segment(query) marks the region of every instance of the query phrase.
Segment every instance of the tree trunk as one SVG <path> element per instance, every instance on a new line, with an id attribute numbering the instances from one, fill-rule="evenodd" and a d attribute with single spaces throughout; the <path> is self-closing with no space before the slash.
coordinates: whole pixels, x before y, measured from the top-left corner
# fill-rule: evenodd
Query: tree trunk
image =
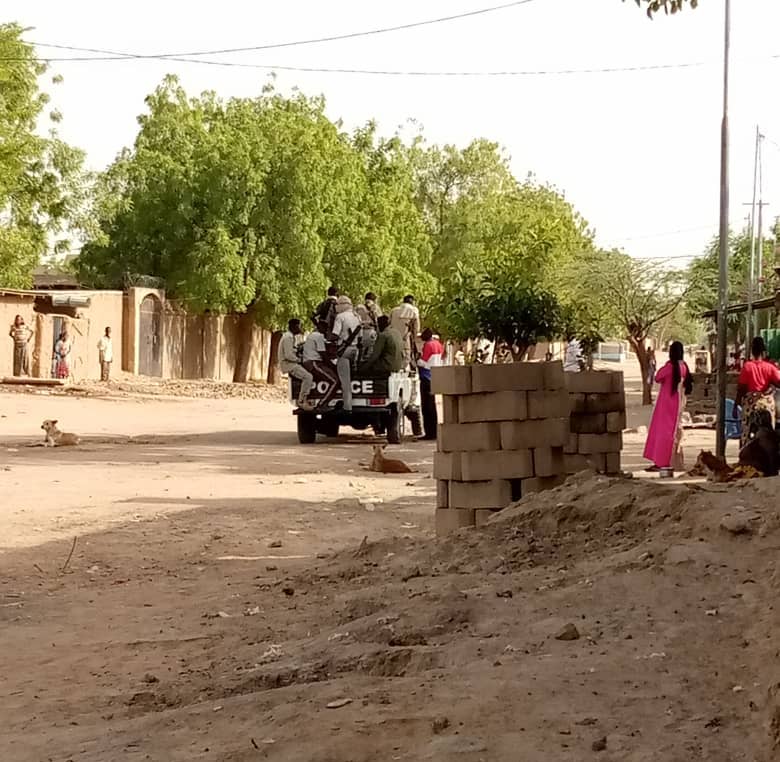
<path id="1" fill-rule="evenodd" d="M 275 385 L 279 383 L 281 379 L 281 372 L 279 367 L 278 358 L 280 342 L 283 334 L 280 330 L 272 333 L 270 345 L 267 379 L 267 384 Z"/>
<path id="2" fill-rule="evenodd" d="M 640 368 L 642 388 L 642 405 L 652 405 L 652 390 L 651 386 L 648 382 L 649 366 L 649 355 L 646 344 L 645 339 L 630 338 L 629 342 L 636 353 Z"/>
<path id="3" fill-rule="evenodd" d="M 246 383 L 248 379 L 249 366 L 253 347 L 254 328 L 256 320 L 257 306 L 253 303 L 247 307 L 247 310 L 239 316 L 237 332 L 237 354 L 233 378 L 233 383 Z"/>

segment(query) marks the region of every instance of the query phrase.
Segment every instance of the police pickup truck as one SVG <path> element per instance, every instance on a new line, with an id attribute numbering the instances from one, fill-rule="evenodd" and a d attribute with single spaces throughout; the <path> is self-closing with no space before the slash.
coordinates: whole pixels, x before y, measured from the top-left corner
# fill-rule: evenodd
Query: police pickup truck
<path id="1" fill-rule="evenodd" d="M 300 380 L 289 378 L 290 403 L 294 405 L 294 413 L 297 417 L 297 427 L 298 439 L 301 444 L 311 444 L 315 442 L 318 434 L 328 437 L 337 437 L 341 426 L 347 426 L 361 431 L 371 427 L 378 436 L 386 435 L 389 444 L 400 444 L 403 434 L 405 417 L 411 418 L 415 434 L 419 426 L 419 410 L 413 405 L 415 389 L 414 378 L 410 373 L 401 371 L 388 376 L 360 378 L 352 379 L 353 409 L 349 412 L 343 410 L 340 388 L 326 406 L 319 404 L 329 389 L 329 381 L 317 381 L 309 395 L 309 401 L 315 405 L 314 411 L 305 410 L 297 406 L 300 388 Z"/>

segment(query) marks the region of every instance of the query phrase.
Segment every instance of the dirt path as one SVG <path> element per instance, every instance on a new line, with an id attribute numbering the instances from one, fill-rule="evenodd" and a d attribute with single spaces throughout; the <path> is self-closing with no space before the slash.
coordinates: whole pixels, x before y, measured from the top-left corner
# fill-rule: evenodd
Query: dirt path
<path id="1" fill-rule="evenodd" d="M 515 510 L 500 527 L 443 543 L 432 542 L 431 444 L 412 442 L 394 450 L 419 471 L 410 477 L 372 475 L 359 467 L 371 454 L 362 435 L 303 449 L 296 442 L 293 419 L 285 404 L 248 399 L 92 398 L 0 393 L 0 474 L 5 520 L 0 552 L 0 709 L 0 760 L 40 762 L 308 760 L 314 762 L 406 760 L 556 760 L 769 762 L 772 739 L 772 680 L 761 668 L 773 658 L 768 637 L 779 625 L 769 602 L 776 591 L 776 516 L 766 504 L 772 490 L 681 504 L 682 485 L 668 488 L 641 479 L 627 489 L 597 483 L 549 494 L 540 510 L 552 523 Z M 31 448 L 46 417 L 86 437 L 77 450 Z M 735 501 L 761 514 L 745 536 L 719 538 L 718 522 Z M 625 461 L 641 464 L 642 435 L 628 435 Z M 571 621 L 582 634 L 575 642 L 557 641 L 553 635 Z"/>

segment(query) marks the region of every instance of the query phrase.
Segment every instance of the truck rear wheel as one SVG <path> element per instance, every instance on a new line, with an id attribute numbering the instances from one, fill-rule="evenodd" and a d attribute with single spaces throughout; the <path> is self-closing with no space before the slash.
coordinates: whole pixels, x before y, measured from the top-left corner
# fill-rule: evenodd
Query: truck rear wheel
<path id="1" fill-rule="evenodd" d="M 302 412 L 297 415 L 297 429 L 298 439 L 300 444 L 312 444 L 316 442 L 317 430 L 317 423 L 315 414 Z"/>
<path id="2" fill-rule="evenodd" d="M 400 444 L 402 439 L 402 430 L 403 416 L 399 411 L 399 407 L 397 403 L 394 403 L 391 407 L 387 422 L 387 440 L 389 444 Z"/>

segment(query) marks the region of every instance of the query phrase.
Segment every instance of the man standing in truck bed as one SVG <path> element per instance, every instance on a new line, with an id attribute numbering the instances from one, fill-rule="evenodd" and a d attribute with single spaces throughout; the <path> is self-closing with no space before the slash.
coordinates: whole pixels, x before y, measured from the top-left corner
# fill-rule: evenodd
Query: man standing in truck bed
<path id="1" fill-rule="evenodd" d="M 402 346 L 404 361 L 407 366 L 413 367 L 416 362 L 417 352 L 416 341 L 419 330 L 420 322 L 419 310 L 415 304 L 415 299 L 411 294 L 404 297 L 403 302 L 392 310 L 390 318 L 391 327 L 399 334 L 402 340 Z"/>

